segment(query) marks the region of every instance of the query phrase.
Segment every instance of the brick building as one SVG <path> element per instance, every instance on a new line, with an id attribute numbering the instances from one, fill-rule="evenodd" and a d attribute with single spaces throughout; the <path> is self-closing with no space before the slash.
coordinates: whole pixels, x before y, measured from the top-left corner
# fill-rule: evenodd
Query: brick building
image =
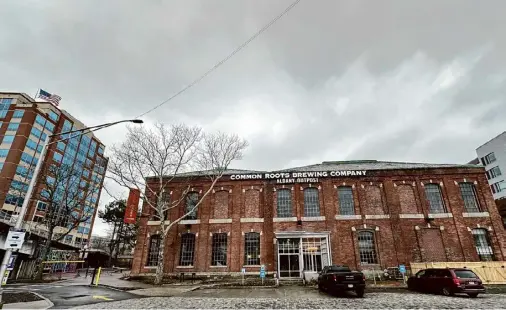
<path id="1" fill-rule="evenodd" d="M 484 168 L 474 165 L 442 165 L 369 161 L 348 161 L 344 162 L 331 162 L 273 172 L 229 170 L 204 200 L 196 213 L 173 227 L 166 239 L 164 271 L 169 274 L 182 272 L 211 273 L 240 273 L 243 267 L 248 272 L 257 273 L 261 265 L 281 278 L 301 278 L 301 271 L 315 272 L 328 264 L 345 264 L 359 270 L 380 269 L 410 262 L 504 260 L 506 248 L 504 229 L 485 176 Z M 148 210 L 144 210 L 134 256 L 132 273 L 153 273 L 157 262 L 157 252 L 161 241 L 157 233 L 159 222 L 152 221 Z M 188 197 L 193 198 L 203 194 L 210 183 L 204 179 L 194 178 Z M 179 199 L 186 181 L 170 182 L 171 199 Z M 171 221 L 182 215 L 187 204 L 170 214 Z M 193 199 L 186 199 L 190 206 Z"/>

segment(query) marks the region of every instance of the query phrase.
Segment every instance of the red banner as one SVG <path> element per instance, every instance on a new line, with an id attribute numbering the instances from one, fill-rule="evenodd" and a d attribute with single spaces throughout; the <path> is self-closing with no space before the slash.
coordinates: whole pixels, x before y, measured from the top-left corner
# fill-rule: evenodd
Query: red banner
<path id="1" fill-rule="evenodd" d="M 138 206 L 140 197 L 140 190 L 131 188 L 130 191 L 126 207 L 124 218 L 124 223 L 129 224 L 134 224 L 136 221 L 137 214 L 138 210 Z"/>

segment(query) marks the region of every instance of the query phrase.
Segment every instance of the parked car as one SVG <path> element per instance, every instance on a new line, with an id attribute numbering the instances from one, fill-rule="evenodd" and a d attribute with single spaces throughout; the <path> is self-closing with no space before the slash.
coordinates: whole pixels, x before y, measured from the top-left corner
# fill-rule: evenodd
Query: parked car
<path id="1" fill-rule="evenodd" d="M 457 293 L 464 293 L 472 297 L 476 297 L 481 293 L 485 293 L 485 289 L 480 279 L 472 270 L 461 268 L 448 268 L 444 269 L 441 268 L 437 269 L 426 269 L 420 271 L 408 279 L 408 289 L 416 291 L 431 293 L 440 293 L 446 296 L 451 296 Z"/>
<path id="2" fill-rule="evenodd" d="M 318 281 L 318 288 L 321 292 L 323 290 L 335 293 L 342 291 L 354 291 L 358 297 L 363 297 L 365 292 L 365 277 L 363 273 L 359 272 L 354 272 L 347 266 L 339 265 L 325 266 L 322 271 L 319 272 Z"/>

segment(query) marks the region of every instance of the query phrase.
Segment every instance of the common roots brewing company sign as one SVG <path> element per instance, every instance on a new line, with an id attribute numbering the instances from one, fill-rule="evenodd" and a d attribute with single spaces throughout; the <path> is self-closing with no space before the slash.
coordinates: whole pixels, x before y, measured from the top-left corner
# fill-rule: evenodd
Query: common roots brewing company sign
<path id="1" fill-rule="evenodd" d="M 336 171 L 330 171 L 296 172 L 276 172 L 268 173 L 246 174 L 236 174 L 230 176 L 230 180 L 273 180 L 277 183 L 281 184 L 294 183 L 314 183 L 319 182 L 319 178 L 336 177 L 364 176 L 366 176 L 366 170 L 338 170 Z"/>

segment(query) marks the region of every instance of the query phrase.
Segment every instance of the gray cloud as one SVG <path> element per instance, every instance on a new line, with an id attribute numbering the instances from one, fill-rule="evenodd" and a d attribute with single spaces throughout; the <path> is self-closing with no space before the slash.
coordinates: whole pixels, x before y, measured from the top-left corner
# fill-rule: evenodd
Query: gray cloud
<path id="1" fill-rule="evenodd" d="M 234 131 L 246 137 L 251 145 L 244 160 L 237 167 L 255 169 L 277 169 L 327 160 L 374 159 L 453 163 L 466 162 L 474 157 L 474 148 L 503 131 L 506 112 L 506 22 L 503 16 L 506 5 L 502 0 L 479 2 L 470 0 L 438 1 L 343 1 L 305 0 L 275 25 L 201 83 L 146 117 L 146 121 L 183 122 L 201 125 L 210 130 Z M 0 22 L 0 83 L 2 90 L 22 91 L 33 95 L 39 86 L 62 95 L 62 107 L 90 124 L 136 116 L 181 89 L 229 53 L 287 6 L 292 1 L 195 1 L 63 1 L 26 1 L 4 0 Z M 108 145 L 119 142 L 125 128 L 115 127 L 97 134 Z"/>

